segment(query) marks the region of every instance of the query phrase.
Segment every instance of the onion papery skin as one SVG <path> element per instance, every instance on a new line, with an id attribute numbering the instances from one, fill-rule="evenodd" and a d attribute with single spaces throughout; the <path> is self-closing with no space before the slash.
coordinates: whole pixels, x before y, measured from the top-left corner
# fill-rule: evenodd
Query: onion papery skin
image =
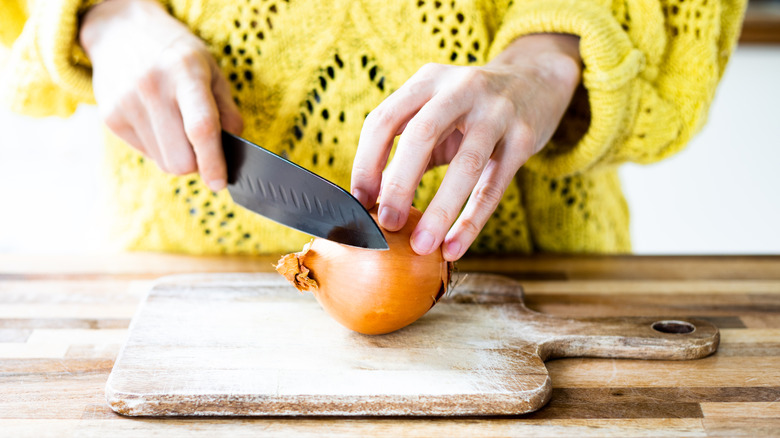
<path id="1" fill-rule="evenodd" d="M 346 246 L 328 240 L 316 238 L 300 252 L 283 256 L 276 268 L 301 291 L 311 291 L 325 311 L 343 326 L 360 333 L 374 335 L 390 333 L 410 324 L 426 314 L 448 289 L 452 265 L 444 260 L 440 248 L 428 255 L 422 256 L 415 253 L 410 245 L 410 236 L 421 216 L 418 210 L 412 208 L 406 225 L 397 232 L 383 231 L 390 250 L 371 250 Z M 370 211 L 376 220 L 376 207 Z"/>

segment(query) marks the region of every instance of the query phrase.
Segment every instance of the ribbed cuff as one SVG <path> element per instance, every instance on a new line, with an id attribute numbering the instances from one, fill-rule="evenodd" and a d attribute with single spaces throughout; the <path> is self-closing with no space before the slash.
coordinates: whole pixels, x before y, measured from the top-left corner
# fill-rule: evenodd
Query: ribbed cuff
<path id="1" fill-rule="evenodd" d="M 53 82 L 77 100 L 83 102 L 94 103 L 91 79 L 91 67 L 88 59 L 78 42 L 79 25 L 81 17 L 87 9 L 99 3 L 104 0 L 63 0 L 53 1 L 49 0 L 35 8 L 36 20 L 38 25 L 37 42 L 43 62 Z"/>
<path id="2" fill-rule="evenodd" d="M 583 84 L 588 91 L 591 119 L 590 125 L 577 144 L 563 147 L 547 147 L 529 160 L 526 166 L 529 170 L 555 177 L 584 171 L 594 166 L 616 142 L 617 138 L 629 127 L 631 109 L 638 96 L 636 79 L 645 67 L 645 56 L 640 50 L 636 49 L 609 9 L 596 2 L 577 0 L 535 0 L 514 3 L 508 11 L 497 33 L 489 53 L 491 59 L 499 54 L 516 38 L 535 33 L 562 33 L 580 36 L 580 52 L 584 65 L 583 74 Z"/>

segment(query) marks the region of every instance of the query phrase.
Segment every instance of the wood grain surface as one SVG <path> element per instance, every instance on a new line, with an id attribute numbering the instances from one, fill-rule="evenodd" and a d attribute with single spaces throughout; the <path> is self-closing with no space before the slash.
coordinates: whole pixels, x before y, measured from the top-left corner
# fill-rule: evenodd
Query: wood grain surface
<path id="1" fill-rule="evenodd" d="M 345 415 L 420 416 L 513 415 L 536 411 L 550 399 L 552 385 L 543 361 L 556 357 L 619 357 L 639 359 L 696 359 L 713 353 L 719 340 L 719 331 L 710 321 L 633 317 L 572 319 L 533 312 L 525 307 L 520 282 L 503 276 L 475 273 L 458 273 L 449 292 L 421 320 L 397 332 L 380 336 L 367 336 L 345 329 L 330 318 L 310 293 L 299 293 L 278 273 L 180 275 L 165 277 L 155 283 L 132 322 L 128 338 L 108 380 L 106 394 L 110 407 L 120 414 L 142 416 L 210 415 L 214 416 Z"/>
<path id="2" fill-rule="evenodd" d="M 519 280 L 525 289 L 528 308 L 562 317 L 664 316 L 708 320 L 720 328 L 721 342 L 716 354 L 696 361 L 652 361 L 621 359 L 557 359 L 546 363 L 553 386 L 551 402 L 532 414 L 489 418 L 403 417 L 180 418 L 176 419 L 130 418 L 115 414 L 104 400 L 104 389 L 115 358 L 127 335 L 127 327 L 152 279 L 176 273 L 231 272 L 271 272 L 271 258 L 202 258 L 165 255 L 125 254 L 114 256 L 63 257 L 53 256 L 0 256 L 0 434 L 4 436 L 359 436 L 521 436 L 780 436 L 780 357 L 780 257 L 517 257 L 464 259 L 460 270 L 501 273 Z"/>

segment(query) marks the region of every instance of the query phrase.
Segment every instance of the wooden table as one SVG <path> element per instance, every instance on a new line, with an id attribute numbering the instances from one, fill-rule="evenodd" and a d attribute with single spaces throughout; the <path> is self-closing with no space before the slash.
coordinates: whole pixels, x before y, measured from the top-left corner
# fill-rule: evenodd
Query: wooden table
<path id="1" fill-rule="evenodd" d="M 741 43 L 776 44 L 780 43 L 780 2 L 776 0 L 750 0 L 745 15 L 739 41 Z"/>
<path id="2" fill-rule="evenodd" d="M 0 255 L 0 436 L 214 436 L 219 435 L 332 436 L 545 436 L 701 436 L 780 435 L 780 257 L 565 257 L 557 256 L 466 259 L 458 265 L 459 270 L 499 273 L 522 280 L 530 309 L 566 316 L 605 316 L 632 315 L 705 318 L 721 328 L 722 340 L 718 353 L 702 360 L 681 362 L 592 359 L 563 359 L 547 363 L 555 387 L 552 400 L 544 409 L 529 415 L 494 418 L 192 418 L 176 419 L 126 418 L 113 413 L 104 402 L 104 385 L 143 292 L 153 279 L 167 274 L 191 272 L 247 272 L 270 271 L 273 258 L 200 258 L 168 255 L 124 254 L 105 256 L 24 256 Z"/>

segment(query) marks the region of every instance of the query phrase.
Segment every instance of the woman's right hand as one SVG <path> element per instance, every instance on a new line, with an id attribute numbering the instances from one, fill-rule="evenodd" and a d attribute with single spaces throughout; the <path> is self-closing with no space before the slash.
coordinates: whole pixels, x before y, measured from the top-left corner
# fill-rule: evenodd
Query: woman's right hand
<path id="1" fill-rule="evenodd" d="M 203 42 L 153 0 L 111 0 L 99 4 L 88 11 L 83 18 L 79 38 L 93 65 L 93 87 L 101 118 L 114 133 L 155 162 L 163 171 L 180 175 L 198 171 L 211 190 L 218 191 L 226 186 L 227 174 L 221 143 L 221 128 L 239 135 L 243 128 L 242 118 L 231 96 L 229 85 Z"/>

